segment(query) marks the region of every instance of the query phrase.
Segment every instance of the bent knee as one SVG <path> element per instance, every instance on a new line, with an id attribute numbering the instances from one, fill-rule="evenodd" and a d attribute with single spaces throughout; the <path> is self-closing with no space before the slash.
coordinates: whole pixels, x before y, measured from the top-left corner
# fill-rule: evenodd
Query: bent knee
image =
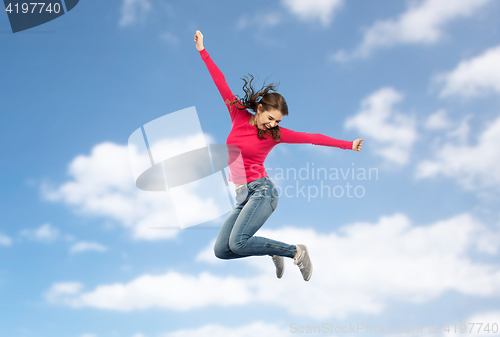
<path id="1" fill-rule="evenodd" d="M 229 247 L 231 251 L 237 254 L 245 254 L 246 241 L 238 241 L 230 240 L 229 243 Z"/>
<path id="2" fill-rule="evenodd" d="M 214 249 L 214 253 L 217 258 L 222 259 L 228 259 L 229 257 L 225 249 L 221 249 L 216 247 Z"/>

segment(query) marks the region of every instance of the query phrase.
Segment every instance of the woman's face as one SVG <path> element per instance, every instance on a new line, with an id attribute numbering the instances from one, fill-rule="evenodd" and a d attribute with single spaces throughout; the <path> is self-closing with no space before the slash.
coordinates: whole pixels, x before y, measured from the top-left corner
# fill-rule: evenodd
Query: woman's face
<path id="1" fill-rule="evenodd" d="M 258 112 L 255 119 L 255 123 L 258 128 L 264 130 L 275 127 L 276 126 L 280 123 L 283 117 L 282 113 L 279 111 L 275 109 L 267 111 L 263 111 L 262 106 L 260 103 L 257 110 Z"/>

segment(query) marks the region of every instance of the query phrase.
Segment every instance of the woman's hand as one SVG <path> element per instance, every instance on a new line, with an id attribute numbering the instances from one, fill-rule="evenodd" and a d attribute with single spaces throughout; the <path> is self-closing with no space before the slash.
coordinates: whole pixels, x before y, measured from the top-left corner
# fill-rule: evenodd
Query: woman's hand
<path id="1" fill-rule="evenodd" d="M 194 36 L 194 40 L 196 43 L 196 48 L 199 52 L 200 51 L 204 49 L 203 44 L 203 37 L 202 33 L 198 30 L 197 30 Z"/>
<path id="2" fill-rule="evenodd" d="M 360 151 L 362 147 L 362 141 L 365 139 L 357 139 L 353 141 L 353 145 L 352 150 L 356 151 Z"/>

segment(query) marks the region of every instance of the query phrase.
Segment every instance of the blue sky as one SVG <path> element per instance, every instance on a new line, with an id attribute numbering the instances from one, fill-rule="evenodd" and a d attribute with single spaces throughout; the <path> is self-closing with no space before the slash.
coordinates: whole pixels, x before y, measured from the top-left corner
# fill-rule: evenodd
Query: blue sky
<path id="1" fill-rule="evenodd" d="M 500 77 L 500 2 L 490 0 L 345 1 L 341 0 L 219 1 L 116 0 L 112 1 L 82 1 L 71 12 L 41 26 L 12 35 L 6 13 L 0 16 L 0 89 L 2 184 L 0 208 L 0 336 L 59 336 L 82 337 L 273 336 L 310 335 L 291 328 L 328 325 L 339 326 L 361 323 L 374 327 L 439 326 L 439 333 L 407 333 L 411 335 L 446 336 L 445 324 L 478 323 L 500 324 L 500 220 L 499 205 Z M 171 206 L 164 194 L 136 189 L 127 147 L 130 134 L 143 125 L 169 113 L 195 106 L 206 142 L 224 143 L 231 127 L 229 114 L 192 40 L 197 29 L 204 34 L 204 45 L 235 94 L 243 96 L 241 77 L 251 72 L 259 84 L 280 81 L 279 92 L 286 98 L 290 112 L 280 125 L 293 130 L 321 134 L 344 140 L 364 139 L 362 152 L 304 144 L 282 144 L 271 151 L 265 165 L 276 186 L 328 187 L 343 191 L 347 183 L 364 193 L 360 196 L 281 195 L 278 208 L 259 233 L 289 243 L 307 243 L 314 265 L 312 280 L 304 282 L 297 267 L 287 259 L 284 278 L 277 280 L 270 257 L 257 257 L 228 261 L 217 260 L 211 251 L 224 215 L 211 222 L 214 227 L 195 230 L 155 230 L 150 227 L 168 225 Z M 369 179 L 283 179 L 276 175 L 280 169 L 314 168 L 378 172 Z M 205 201 L 195 200 L 189 206 L 198 214 L 208 207 Z M 471 334 L 494 335 L 475 326 Z M 315 333 L 321 335 L 355 335 L 351 332 Z"/>

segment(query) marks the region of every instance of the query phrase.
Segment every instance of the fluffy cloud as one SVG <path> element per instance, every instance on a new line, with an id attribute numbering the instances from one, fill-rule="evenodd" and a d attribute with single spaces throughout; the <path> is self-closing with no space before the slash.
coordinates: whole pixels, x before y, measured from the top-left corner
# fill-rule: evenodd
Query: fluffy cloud
<path id="1" fill-rule="evenodd" d="M 61 235 L 59 230 L 51 225 L 50 223 L 46 223 L 35 229 L 26 229 L 21 231 L 20 234 L 32 240 L 37 241 L 48 243 L 56 241 Z"/>
<path id="2" fill-rule="evenodd" d="M 55 283 L 44 296 L 50 302 L 64 304 L 75 308 L 86 307 L 123 311 L 140 310 L 154 307 L 182 311 L 213 305 L 228 306 L 242 304 L 250 302 L 252 293 L 250 286 L 238 278 L 230 277 L 217 277 L 205 272 L 196 276 L 184 275 L 174 271 L 159 275 L 143 275 L 125 284 L 114 284 L 99 286 L 95 290 L 85 293 L 81 293 L 82 285 L 78 283 Z"/>
<path id="3" fill-rule="evenodd" d="M 463 145 L 467 143 L 470 136 L 470 129 L 469 120 L 474 116 L 469 114 L 462 118 L 462 120 L 458 121 L 450 119 L 446 110 L 440 109 L 427 118 L 424 123 L 424 128 L 434 132 L 435 137 L 432 142 L 432 148 L 438 148 L 442 146 L 444 142 L 452 142 L 456 145 L 461 144 Z"/>
<path id="4" fill-rule="evenodd" d="M 489 190 L 498 191 L 500 184 L 500 170 L 498 170 L 500 163 L 500 149 L 496 146 L 500 141 L 500 117 L 497 117 L 479 136 L 475 145 L 471 145 L 465 142 L 465 137 L 468 133 L 468 128 L 466 123 L 462 123 L 454 132 L 462 141 L 461 142 L 451 141 L 443 141 L 435 147 L 434 159 L 426 160 L 419 163 L 416 170 L 416 178 L 430 178 L 442 175 L 454 179 L 464 188 L 471 191 L 486 192 Z"/>
<path id="5" fill-rule="evenodd" d="M 326 27 L 331 21 L 336 11 L 341 8 L 344 2 L 343 0 L 310 0 L 306 1 L 300 0 L 282 0 L 282 4 L 293 14 L 297 16 L 301 20 L 306 21 L 319 20 Z"/>
<path id="6" fill-rule="evenodd" d="M 325 26 L 330 24 L 336 11 L 342 7 L 344 0 L 310 0 L 306 1 L 298 0 L 282 0 L 281 4 L 287 11 L 296 16 L 299 20 L 309 22 L 319 20 Z M 243 29 L 249 27 L 258 29 L 254 36 L 260 43 L 275 44 L 279 42 L 266 37 L 264 33 L 267 28 L 279 25 L 284 21 L 284 15 L 279 12 L 264 12 L 260 11 L 253 14 L 245 14 L 240 16 L 236 24 L 236 29 Z"/>
<path id="7" fill-rule="evenodd" d="M 54 202 L 59 201 L 74 207 L 79 213 L 91 216 L 99 216 L 112 219 L 131 230 L 133 238 L 148 240 L 170 238 L 176 235 L 177 231 L 172 228 L 178 227 L 175 216 L 175 212 L 165 193 L 144 191 L 136 188 L 131 170 L 127 146 L 110 143 L 105 143 L 94 146 L 89 156 L 79 155 L 70 163 L 68 172 L 72 179 L 58 187 L 54 187 L 47 183 L 43 183 L 41 187 L 43 196 L 48 200 Z M 171 227 L 171 229 L 162 230 L 152 229 L 152 227 Z"/>
<path id="8" fill-rule="evenodd" d="M 500 46 L 498 46 L 487 50 L 480 55 L 471 59 L 462 61 L 454 70 L 448 73 L 440 74 L 435 77 L 435 81 L 444 83 L 444 87 L 439 96 L 446 97 L 456 95 L 468 98 L 485 95 L 493 92 L 500 93 Z"/>
<path id="9" fill-rule="evenodd" d="M 74 295 L 79 293 L 83 286 L 78 282 L 61 282 L 52 285 L 50 289 L 44 294 L 45 299 L 50 302 L 55 302 L 60 300 L 64 296 Z"/>
<path id="10" fill-rule="evenodd" d="M 403 96 L 393 88 L 387 87 L 375 92 L 363 100 L 361 106 L 361 110 L 354 116 L 345 120 L 344 127 L 347 129 L 355 129 L 361 134 L 372 151 L 376 154 L 395 164 L 402 165 L 406 164 L 409 160 L 411 149 L 417 137 L 415 117 L 400 113 L 395 110 L 394 105 L 402 100 Z"/>
<path id="11" fill-rule="evenodd" d="M 12 242 L 11 238 L 7 236 L 0 233 L 0 246 L 10 246 Z"/>
<path id="12" fill-rule="evenodd" d="M 89 242 L 81 241 L 74 244 L 70 247 L 70 253 L 78 253 L 88 251 L 92 251 L 103 252 L 107 250 L 108 249 L 104 246 L 100 244 L 93 242 Z"/>
<path id="13" fill-rule="evenodd" d="M 120 26 L 123 27 L 131 25 L 135 23 L 139 20 L 143 20 L 147 14 L 151 9 L 151 4 L 149 0 L 123 0 L 121 11 L 121 17 L 119 23 Z"/>
<path id="14" fill-rule="evenodd" d="M 435 130 L 446 129 L 450 127 L 452 123 L 447 114 L 447 111 L 444 109 L 440 109 L 428 117 L 425 123 L 425 127 L 426 129 Z"/>
<path id="15" fill-rule="evenodd" d="M 390 46 L 398 44 L 430 44 L 435 43 L 441 39 L 443 35 L 443 26 L 455 19 L 462 17 L 470 16 L 492 0 L 426 0 L 408 2 L 409 6 L 408 10 L 395 19 L 390 19 L 377 22 L 365 31 L 363 41 L 353 52 L 349 53 L 342 50 L 336 53 L 333 58 L 337 61 L 345 61 L 351 58 L 358 57 L 368 57 L 374 50 L 383 46 Z"/>
<path id="16" fill-rule="evenodd" d="M 96 145 L 89 155 L 78 155 L 70 163 L 68 169 L 69 180 L 57 188 L 46 182 L 41 183 L 41 194 L 47 200 L 54 202 L 62 202 L 73 207 L 78 213 L 94 217 L 97 216 L 115 220 L 119 224 L 131 230 L 134 239 L 155 240 L 175 237 L 181 225 L 189 224 L 191 226 L 211 221 L 224 214 L 226 209 L 231 210 L 229 199 L 217 198 L 221 195 L 227 198 L 227 188 L 222 184 L 222 176 L 209 176 L 211 185 L 208 189 L 198 180 L 187 183 L 180 188 L 165 190 L 164 172 L 160 166 L 161 179 L 153 175 L 146 178 L 147 182 L 142 185 L 154 186 L 153 190 L 142 190 L 135 186 L 135 181 L 144 170 L 151 168 L 151 160 L 160 164 L 165 160 L 202 147 L 206 144 L 215 143 L 210 135 L 205 134 L 200 131 L 187 134 L 168 132 L 158 128 L 160 122 L 156 122 L 148 136 L 151 159 L 145 146 L 143 151 L 132 141 L 129 146 L 107 142 Z M 191 155 L 182 162 L 183 166 L 177 169 L 181 172 L 166 172 L 174 177 L 172 181 L 183 181 L 203 170 L 195 157 Z"/>
<path id="17" fill-rule="evenodd" d="M 362 222 L 345 225 L 335 232 L 325 234 L 309 229 L 285 228 L 278 230 L 260 230 L 260 235 L 288 242 L 303 242 L 307 244 L 314 264 L 314 274 L 310 282 L 305 284 L 297 267 L 293 265 L 291 259 L 286 259 L 286 269 L 284 277 L 280 280 L 275 279 L 274 266 L 268 256 L 241 259 L 240 263 L 248 264 L 258 271 L 254 277 L 222 277 L 203 272 L 195 276 L 170 271 L 159 275 L 144 275 L 125 283 L 102 285 L 84 292 L 82 285 L 71 283 L 54 284 L 45 295 L 50 302 L 76 308 L 89 307 L 121 311 L 160 308 L 181 311 L 210 306 L 235 306 L 256 303 L 280 307 L 292 314 L 318 319 L 333 317 L 344 318 L 354 313 L 371 314 L 380 314 L 392 300 L 420 303 L 432 300 L 447 291 L 455 291 L 465 295 L 489 297 L 500 296 L 500 265 L 472 261 L 470 254 L 498 254 L 500 239 L 498 233 L 491 231 L 469 214 L 465 213 L 452 218 L 421 226 L 412 225 L 409 219 L 402 214 L 381 217 L 375 224 Z M 198 259 L 205 263 L 216 261 L 211 247 L 204 249 Z"/>

